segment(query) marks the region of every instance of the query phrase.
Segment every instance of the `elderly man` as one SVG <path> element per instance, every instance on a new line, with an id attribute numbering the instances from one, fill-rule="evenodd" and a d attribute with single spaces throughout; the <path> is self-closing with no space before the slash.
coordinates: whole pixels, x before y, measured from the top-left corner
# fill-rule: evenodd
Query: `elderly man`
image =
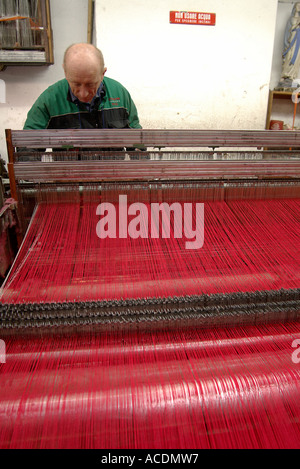
<path id="1" fill-rule="evenodd" d="M 71 46 L 65 51 L 63 67 L 66 77 L 52 85 L 41 94 L 28 113 L 24 129 L 67 129 L 112 128 L 118 129 L 125 128 L 141 128 L 136 107 L 128 91 L 118 82 L 105 76 L 106 69 L 101 51 L 91 44 L 79 43 Z"/>

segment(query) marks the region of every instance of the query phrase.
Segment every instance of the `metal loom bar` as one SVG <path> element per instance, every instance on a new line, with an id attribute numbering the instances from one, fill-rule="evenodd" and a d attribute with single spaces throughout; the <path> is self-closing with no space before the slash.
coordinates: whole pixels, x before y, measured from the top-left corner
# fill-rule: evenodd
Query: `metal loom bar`
<path id="1" fill-rule="evenodd" d="M 209 147 L 213 148 L 226 147 L 254 147 L 258 148 L 265 147 L 271 148 L 282 147 L 300 147 L 300 131 L 238 130 L 161 130 L 135 129 L 108 129 L 90 129 L 86 130 L 72 129 L 64 130 L 49 129 L 45 130 L 11 130 L 12 145 L 16 147 L 39 148 L 44 145 L 53 148 L 64 147 L 75 148 L 92 147 L 90 148 L 129 147 L 141 146 L 162 147 Z"/>

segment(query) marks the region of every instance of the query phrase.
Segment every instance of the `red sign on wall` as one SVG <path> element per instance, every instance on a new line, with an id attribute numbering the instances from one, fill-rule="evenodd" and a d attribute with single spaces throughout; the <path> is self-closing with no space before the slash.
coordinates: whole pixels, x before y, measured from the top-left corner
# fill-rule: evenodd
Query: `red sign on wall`
<path id="1" fill-rule="evenodd" d="M 216 14 L 214 13 L 195 12 L 179 11 L 170 11 L 170 23 L 175 24 L 183 24 L 206 25 L 215 25 L 216 21 Z"/>

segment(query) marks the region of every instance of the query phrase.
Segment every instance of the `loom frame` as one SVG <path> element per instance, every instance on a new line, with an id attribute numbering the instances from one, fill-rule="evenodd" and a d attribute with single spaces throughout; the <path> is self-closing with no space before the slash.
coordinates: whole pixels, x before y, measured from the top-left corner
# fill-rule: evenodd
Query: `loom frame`
<path id="1" fill-rule="evenodd" d="M 300 182 L 300 131 L 252 131 L 154 130 L 133 129 L 117 130 L 29 130 L 17 131 L 6 129 L 6 135 L 9 160 L 8 167 L 12 197 L 18 202 L 26 179 L 25 188 L 35 191 L 43 186 L 61 190 L 70 185 L 80 192 L 80 186 L 89 187 L 94 184 L 101 191 L 106 184 L 124 184 L 128 187 L 137 184 L 158 188 L 158 197 L 163 197 L 164 184 L 187 184 L 220 186 L 221 198 L 231 197 L 230 190 L 237 187 L 239 196 L 243 191 L 243 186 L 252 187 L 252 197 L 258 187 L 265 187 L 267 196 L 283 197 L 287 192 L 291 196 L 299 196 Z M 144 300 L 129 300 L 58 304 L 22 305 L 22 314 L 13 306 L 4 305 L 2 309 L 0 329 L 9 331 L 14 328 L 42 330 L 50 325 L 65 327 L 88 327 L 92 320 L 93 326 L 107 326 L 112 321 L 122 327 L 126 324 L 150 323 L 159 324 L 170 321 L 208 325 L 218 316 L 221 325 L 232 322 L 246 323 L 255 316 L 257 322 L 263 322 L 272 316 L 274 320 L 284 320 L 298 317 L 300 310 L 300 289 L 275 292 L 256 292 L 252 294 L 208 295 L 174 298 L 148 298 Z M 171 160 L 164 160 L 164 148 L 179 150 L 179 156 Z M 60 156 L 59 149 L 71 151 L 65 159 Z M 196 159 L 183 158 L 187 147 L 189 155 Z M 19 205 L 20 219 L 24 221 L 24 213 Z M 189 150 L 196 147 L 200 148 L 200 159 L 199 150 L 194 154 Z M 50 147 L 53 151 L 45 153 L 45 149 Z M 88 145 L 89 153 L 82 153 Z M 21 241 L 26 231 L 23 226 Z M 42 161 L 42 155 L 47 155 L 46 161 Z M 100 147 L 96 157 L 92 150 L 96 151 Z M 19 153 L 20 148 L 27 151 Z M 253 151 L 258 159 L 253 158 Z M 235 155 L 242 155 L 241 160 Z"/>

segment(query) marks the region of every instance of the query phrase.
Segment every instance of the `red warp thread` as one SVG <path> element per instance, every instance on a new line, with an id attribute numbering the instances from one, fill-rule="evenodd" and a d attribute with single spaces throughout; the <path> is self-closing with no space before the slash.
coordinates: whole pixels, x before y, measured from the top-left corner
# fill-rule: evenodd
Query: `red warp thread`
<path id="1" fill-rule="evenodd" d="M 152 238 L 149 230 L 149 237 L 133 239 L 132 236 L 100 239 L 95 232 L 100 217 L 96 215 L 97 203 L 87 203 L 82 207 L 78 204 L 41 204 L 36 212 L 15 264 L 6 283 L 2 296 L 2 302 L 6 303 L 80 301 L 191 295 L 299 288 L 300 238 L 300 225 L 299 221 L 300 199 L 275 200 L 209 201 L 205 203 L 204 216 L 204 245 L 198 249 L 185 249 L 186 237 L 175 238 L 172 229 L 170 238 Z M 148 215 L 151 208 L 147 205 Z"/>
<path id="2" fill-rule="evenodd" d="M 57 335 L 50 337 L 11 338 L 7 340 L 7 363 L 1 365 L 0 408 L 1 421 L 0 432 L 0 448 L 105 448 L 110 449 L 179 448 L 300 448 L 300 400 L 300 373 L 299 352 L 292 347 L 293 340 L 300 338 L 300 323 L 294 323 L 228 328 L 165 330 L 150 330 L 142 334 L 134 330 L 102 332 L 97 334 Z"/>
<path id="3" fill-rule="evenodd" d="M 153 326 L 148 329 L 107 327 L 106 331 L 66 334 L 61 331 L 48 336 L 20 335 L 15 331 L 5 337 L 6 363 L 0 364 L 0 448 L 141 448 L 300 448 L 300 367 L 299 358 L 300 322 L 239 327 L 175 328 L 173 324 L 161 330 Z M 278 200 L 210 201 L 205 203 L 205 240 L 202 249 L 189 251 L 184 248 L 185 238 L 108 239 L 100 240 L 96 234 L 96 203 L 39 205 L 17 259 L 2 292 L 2 303 L 77 301 L 231 292 L 299 288 L 299 199 Z"/>

